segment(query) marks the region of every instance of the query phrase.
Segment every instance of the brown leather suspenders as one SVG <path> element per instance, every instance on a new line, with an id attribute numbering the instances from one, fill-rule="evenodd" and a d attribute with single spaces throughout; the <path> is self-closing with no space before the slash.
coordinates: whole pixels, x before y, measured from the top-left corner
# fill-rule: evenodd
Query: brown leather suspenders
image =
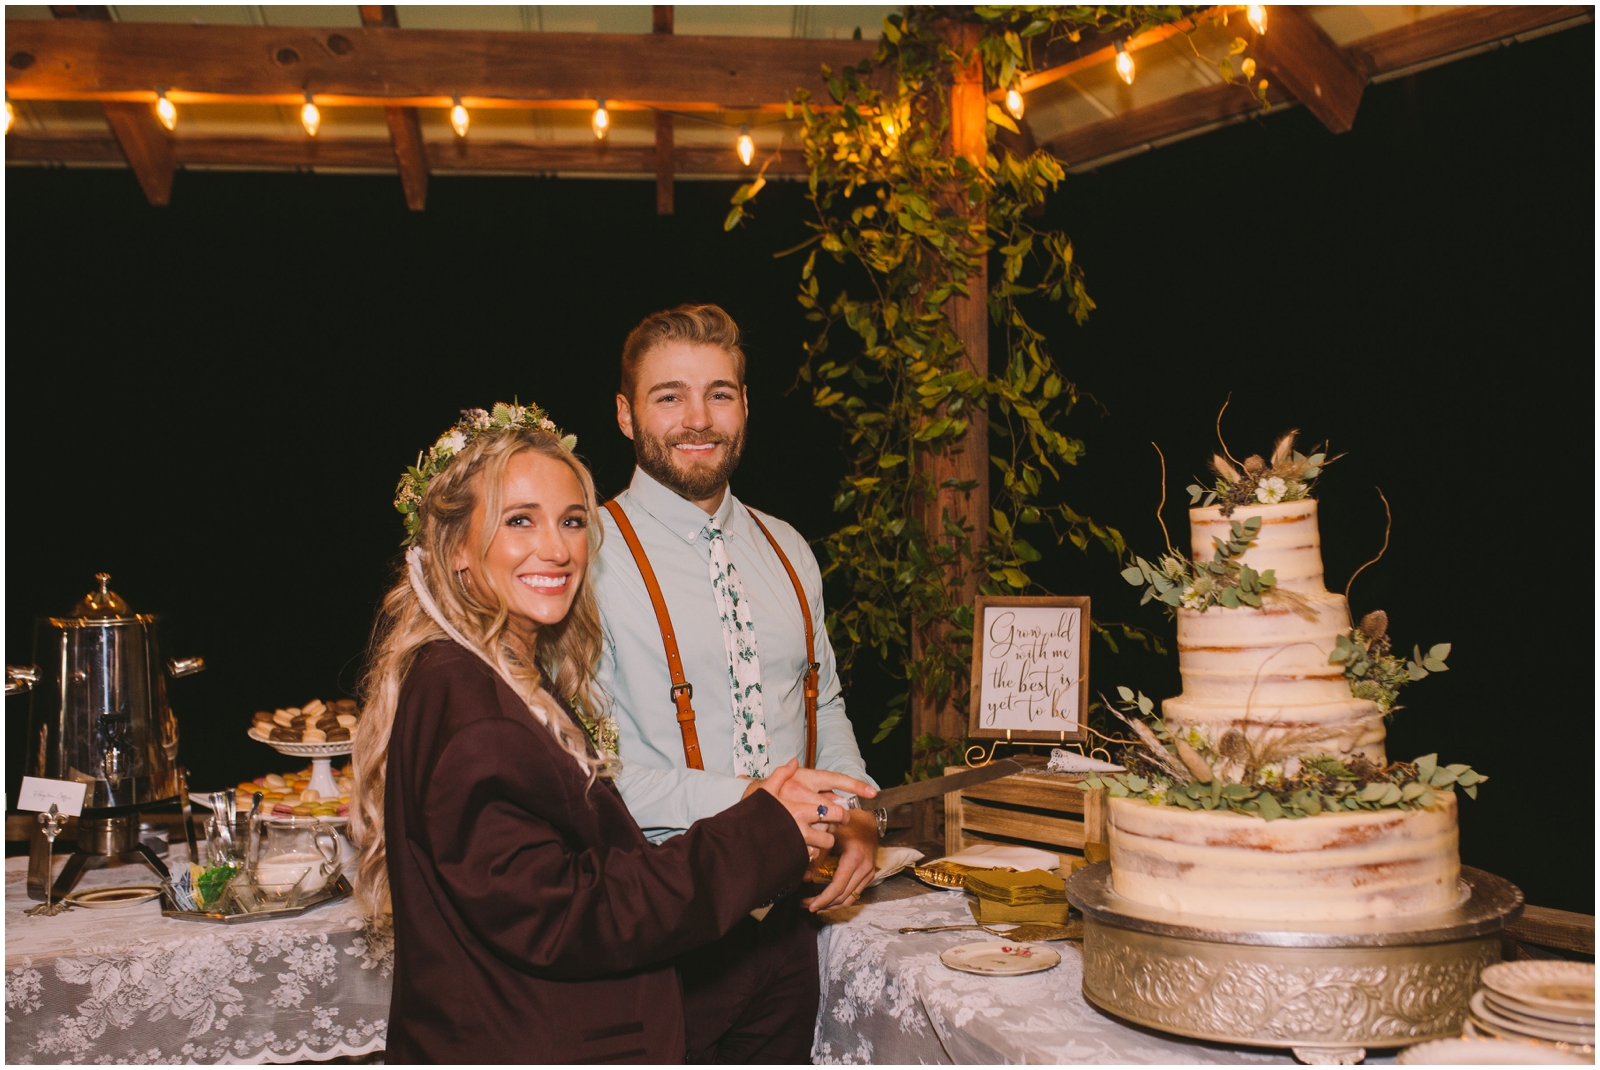
<path id="1" fill-rule="evenodd" d="M 807 724 L 805 767 L 810 768 L 815 766 L 817 739 L 817 701 L 819 689 L 819 664 L 816 658 L 812 619 L 809 604 L 797 573 L 772 534 L 754 512 L 750 510 L 750 515 L 776 553 L 790 579 L 798 599 L 804 623 L 806 643 L 807 671 L 804 678 L 804 704 Z"/>
<path id="2" fill-rule="evenodd" d="M 654 610 L 665 650 L 671 682 L 670 696 L 677 709 L 677 718 L 682 733 L 686 765 L 693 769 L 704 769 L 695 724 L 695 713 L 692 706 L 693 687 L 685 677 L 671 619 L 657 579 L 634 529 L 621 506 L 614 499 L 603 504 L 616 522 L 641 574 Z M 817 742 L 817 700 L 819 688 L 819 664 L 815 656 L 815 643 L 810 608 L 797 573 L 771 533 L 752 511 L 751 516 L 777 554 L 789 577 L 799 600 L 805 627 L 808 666 L 804 682 L 804 699 L 807 724 L 805 766 L 814 768 Z"/>

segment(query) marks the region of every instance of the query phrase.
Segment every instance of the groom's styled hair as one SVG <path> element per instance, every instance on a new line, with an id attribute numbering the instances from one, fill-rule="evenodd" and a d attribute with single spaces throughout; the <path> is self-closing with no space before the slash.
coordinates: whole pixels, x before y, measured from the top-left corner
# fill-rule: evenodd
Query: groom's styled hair
<path id="1" fill-rule="evenodd" d="M 673 342 L 714 346 L 723 350 L 732 358 L 739 381 L 743 385 L 745 370 L 745 355 L 740 345 L 740 333 L 737 324 L 724 310 L 714 304 L 687 304 L 647 316 L 627 337 L 622 350 L 619 389 L 631 406 L 635 397 L 638 367 L 650 352 L 661 345 Z"/>

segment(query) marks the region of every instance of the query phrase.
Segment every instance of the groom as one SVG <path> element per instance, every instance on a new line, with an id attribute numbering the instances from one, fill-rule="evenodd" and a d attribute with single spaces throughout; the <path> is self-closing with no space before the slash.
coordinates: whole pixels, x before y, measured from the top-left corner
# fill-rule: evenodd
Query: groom
<path id="1" fill-rule="evenodd" d="M 616 784 L 641 828 L 656 842 L 736 803 L 788 759 L 869 782 L 844 706 L 824 619 L 820 571 L 806 541 L 787 523 L 743 506 L 727 487 L 745 443 L 748 405 L 738 327 L 715 305 L 687 305 L 647 317 L 624 342 L 617 407 L 618 426 L 634 443 L 637 465 L 631 484 L 602 515 L 606 539 L 591 572 L 605 630 L 599 679 L 618 722 L 622 770 Z M 873 876 L 877 832 L 868 810 L 857 810 L 837 831 L 838 873 L 821 893 L 810 899 L 782 898 L 758 920 L 753 914 L 720 941 L 681 960 L 689 1062 L 808 1063 L 819 996 L 815 934 L 807 913 L 852 903 Z M 794 779 L 797 791 L 822 790 L 803 768 Z"/>

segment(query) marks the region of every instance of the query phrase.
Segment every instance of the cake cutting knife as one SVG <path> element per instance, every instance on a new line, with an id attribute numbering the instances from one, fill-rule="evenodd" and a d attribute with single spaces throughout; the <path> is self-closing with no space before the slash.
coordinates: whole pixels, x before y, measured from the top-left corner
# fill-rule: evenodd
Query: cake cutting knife
<path id="1" fill-rule="evenodd" d="M 889 812 L 898 806 L 955 792 L 1024 771 L 1023 766 L 1013 759 L 1000 759 L 979 767 L 881 790 L 870 802 L 875 811 L 880 836 L 886 831 Z"/>

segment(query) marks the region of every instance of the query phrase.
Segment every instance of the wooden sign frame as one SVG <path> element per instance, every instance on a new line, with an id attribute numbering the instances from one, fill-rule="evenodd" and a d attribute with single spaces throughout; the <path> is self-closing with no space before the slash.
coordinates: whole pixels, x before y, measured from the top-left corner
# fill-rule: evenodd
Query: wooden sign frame
<path id="1" fill-rule="evenodd" d="M 974 604 L 974 637 L 968 736 L 979 739 L 1008 739 L 1020 742 L 1088 742 L 1088 733 L 1086 729 L 1089 701 L 1089 638 L 1090 598 L 1086 596 L 994 596 L 978 595 Z M 1044 609 L 1079 609 L 1078 662 L 1076 669 L 1079 695 L 1075 730 L 1053 730 L 986 727 L 981 724 L 981 710 L 987 643 L 985 639 L 987 610 L 993 608 Z"/>

